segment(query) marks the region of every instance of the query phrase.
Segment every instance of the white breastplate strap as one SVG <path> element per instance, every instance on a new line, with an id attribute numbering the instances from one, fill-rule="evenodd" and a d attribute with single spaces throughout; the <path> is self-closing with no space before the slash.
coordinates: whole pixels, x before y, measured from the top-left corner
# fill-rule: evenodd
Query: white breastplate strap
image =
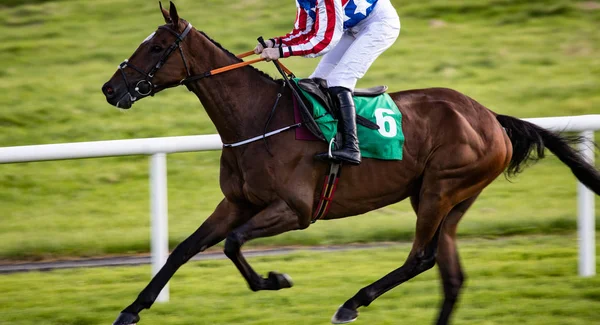
<path id="1" fill-rule="evenodd" d="M 301 126 L 302 123 L 297 123 L 297 124 L 286 126 L 286 127 L 275 130 L 262 135 L 238 142 L 229 144 L 223 144 L 224 149 L 225 148 L 229 148 L 236 147 L 243 145 L 263 139 L 280 133 Z"/>

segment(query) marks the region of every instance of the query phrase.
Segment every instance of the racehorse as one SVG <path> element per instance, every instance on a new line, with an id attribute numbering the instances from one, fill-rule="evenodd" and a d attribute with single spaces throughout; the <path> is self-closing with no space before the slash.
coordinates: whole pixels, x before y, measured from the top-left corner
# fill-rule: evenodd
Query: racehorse
<path id="1" fill-rule="evenodd" d="M 409 198 L 417 217 L 413 245 L 404 264 L 358 292 L 338 308 L 332 319 L 332 323 L 346 323 L 357 319 L 359 307 L 368 306 L 379 296 L 438 264 L 445 297 L 436 324 L 447 324 L 464 280 L 456 245 L 457 224 L 486 186 L 504 172 L 511 176 L 521 171 L 528 161 L 543 158 L 546 147 L 571 169 L 576 178 L 596 193 L 600 195 L 600 173 L 569 146 L 583 140 L 563 137 L 520 119 L 495 113 L 462 93 L 447 88 L 430 88 L 389 93 L 403 116 L 405 143 L 402 160 L 364 159 L 360 166 L 346 166 L 337 186 L 338 192 L 325 219 L 342 218 L 361 214 Z M 276 290 L 292 287 L 291 277 L 271 271 L 266 278 L 256 273 L 242 255 L 241 246 L 249 240 L 307 228 L 320 197 L 320 189 L 328 164 L 314 160 L 314 155 L 327 149 L 327 143 L 319 141 L 297 141 L 293 132 L 282 132 L 268 139 L 268 149 L 262 141 L 223 148 L 220 163 L 220 186 L 224 197 L 215 210 L 199 228 L 172 251 L 166 263 L 134 301 L 121 312 L 114 324 L 125 325 L 138 323 L 141 310 L 149 309 L 164 286 L 177 270 L 193 256 L 224 240 L 224 253 L 233 262 L 252 290 Z M 269 118 L 274 129 L 294 124 L 292 89 L 250 65 L 213 76 L 208 71 L 238 63 L 242 61 L 178 15 L 175 5 L 171 3 L 169 11 L 161 9 L 166 24 L 157 28 L 119 68 L 102 89 L 109 103 L 123 109 L 130 108 L 134 102 L 168 88 L 183 84 L 199 98 L 224 143 L 235 143 L 264 134 L 264 122 Z M 276 114 L 271 114 L 272 105 L 278 101 Z"/>

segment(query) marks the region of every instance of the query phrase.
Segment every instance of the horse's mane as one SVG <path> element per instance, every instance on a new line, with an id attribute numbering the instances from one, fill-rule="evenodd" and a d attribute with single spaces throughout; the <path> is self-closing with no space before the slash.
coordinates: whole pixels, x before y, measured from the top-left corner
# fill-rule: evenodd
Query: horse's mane
<path id="1" fill-rule="evenodd" d="M 207 39 L 220 49 L 230 56 L 231 57 L 235 59 L 239 62 L 242 62 L 243 60 L 238 58 L 237 56 L 228 50 L 224 48 L 221 44 L 214 40 L 205 33 L 205 32 L 198 30 L 200 34 L 201 34 Z M 275 79 L 268 74 L 250 65 L 249 65 L 245 67 L 249 67 L 260 74 L 262 76 L 272 81 L 277 82 L 281 80 L 279 79 Z"/>

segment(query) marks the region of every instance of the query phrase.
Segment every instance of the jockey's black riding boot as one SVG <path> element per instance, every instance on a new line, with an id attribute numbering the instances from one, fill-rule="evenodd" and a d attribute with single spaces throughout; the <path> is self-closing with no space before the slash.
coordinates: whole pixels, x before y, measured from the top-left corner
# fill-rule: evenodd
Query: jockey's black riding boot
<path id="1" fill-rule="evenodd" d="M 343 143 L 341 149 L 332 151 L 332 155 L 334 159 L 342 161 L 352 165 L 359 165 L 361 162 L 361 157 L 357 135 L 356 116 L 356 110 L 353 99 L 352 93 L 349 89 L 342 87 L 332 87 L 328 89 L 334 100 L 336 100 L 339 105 L 339 113 L 341 121 L 337 124 L 341 129 Z M 316 155 L 316 159 L 329 160 L 328 152 Z"/>

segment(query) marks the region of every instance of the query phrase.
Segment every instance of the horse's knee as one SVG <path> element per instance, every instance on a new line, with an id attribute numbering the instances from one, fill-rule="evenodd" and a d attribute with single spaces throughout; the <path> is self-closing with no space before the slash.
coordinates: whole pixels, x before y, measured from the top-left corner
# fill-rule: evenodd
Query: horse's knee
<path id="1" fill-rule="evenodd" d="M 224 249 L 224 253 L 227 257 L 231 258 L 235 256 L 240 250 L 241 245 L 242 246 L 243 242 L 239 234 L 235 232 L 231 232 L 227 237 L 225 242 Z"/>
<path id="2" fill-rule="evenodd" d="M 421 265 L 423 269 L 424 270 L 428 270 L 434 267 L 436 263 L 436 261 L 435 256 L 432 257 L 421 261 Z"/>
<path id="3" fill-rule="evenodd" d="M 416 256 L 417 264 L 417 269 L 421 272 L 431 269 L 436 263 L 436 257 L 437 253 L 436 250 L 427 250 L 427 249 L 422 251 Z"/>

